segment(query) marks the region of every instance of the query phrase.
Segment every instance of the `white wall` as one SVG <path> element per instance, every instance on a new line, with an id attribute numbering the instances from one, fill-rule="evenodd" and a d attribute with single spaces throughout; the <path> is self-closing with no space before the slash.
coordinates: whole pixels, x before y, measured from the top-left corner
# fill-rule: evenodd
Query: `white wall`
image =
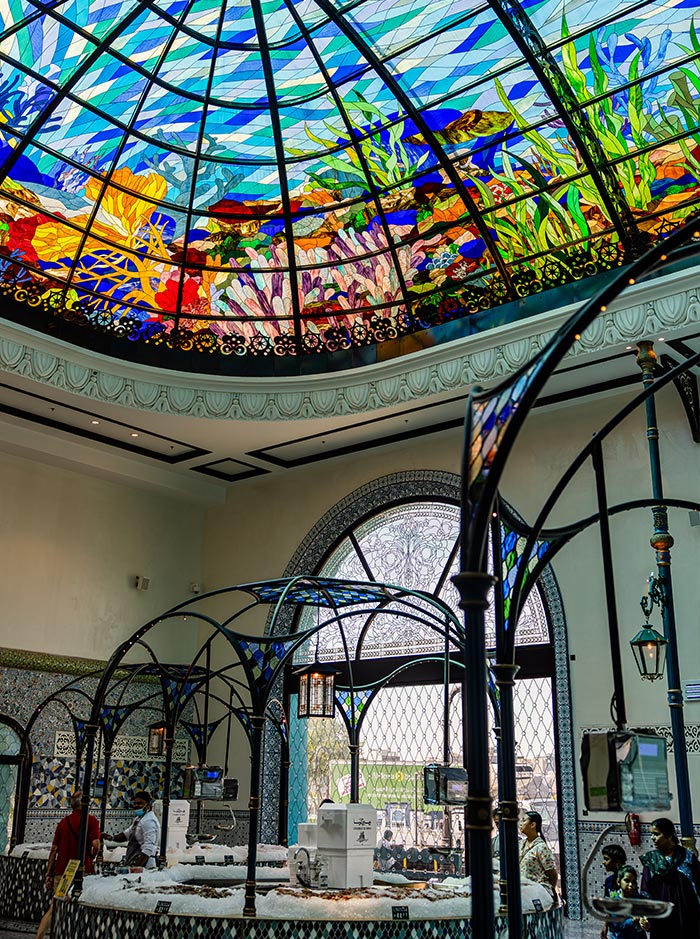
<path id="1" fill-rule="evenodd" d="M 201 580 L 203 508 L 138 489 L 4 454 L 0 456 L 0 574 L 3 600 L 0 618 L 0 645 L 13 648 L 102 659 L 108 658 L 118 643 L 155 615 L 188 596 L 189 584 Z M 176 660 L 194 648 L 195 635 L 187 635 L 178 627 L 154 636 L 154 641 L 163 656 Z M 138 573 L 152 578 L 149 591 L 136 591 L 133 580 Z"/>

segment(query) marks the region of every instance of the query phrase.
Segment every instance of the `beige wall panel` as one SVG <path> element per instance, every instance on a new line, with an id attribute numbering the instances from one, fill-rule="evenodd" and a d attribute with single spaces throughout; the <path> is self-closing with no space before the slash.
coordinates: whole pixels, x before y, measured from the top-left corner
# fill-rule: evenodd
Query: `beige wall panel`
<path id="1" fill-rule="evenodd" d="M 188 596 L 190 584 L 201 579 L 202 509 L 135 488 L 4 454 L 0 458 L 0 568 L 3 584 L 3 609 L 0 621 L 0 645 L 28 650 L 106 659 L 118 644 L 149 619 Z M 194 635 L 177 627 L 153 637 L 161 655 L 176 659 L 194 647 Z M 137 573 L 151 578 L 149 591 L 136 591 L 134 580 Z"/>

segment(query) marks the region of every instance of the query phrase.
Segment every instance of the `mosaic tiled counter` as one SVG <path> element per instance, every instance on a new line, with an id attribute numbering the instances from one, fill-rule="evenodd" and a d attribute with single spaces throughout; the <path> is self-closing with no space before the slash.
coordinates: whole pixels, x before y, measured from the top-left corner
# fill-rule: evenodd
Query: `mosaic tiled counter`
<path id="1" fill-rule="evenodd" d="M 33 922 L 38 922 L 49 907 L 50 895 L 44 888 L 47 866 L 46 859 L 0 856 L 0 918 Z"/>
<path id="2" fill-rule="evenodd" d="M 72 900 L 57 902 L 52 939 L 180 939 L 282 939 L 357 939 L 360 924 L 363 939 L 455 939 L 474 939 L 470 921 L 447 919 L 401 921 L 283 920 L 231 918 L 160 914 L 86 907 Z M 561 907 L 539 913 L 525 914 L 524 919 L 528 939 L 560 939 L 563 935 L 563 920 Z M 496 917 L 496 936 L 506 938 L 508 932 L 506 919 Z"/>
<path id="3" fill-rule="evenodd" d="M 449 884 L 384 883 L 350 890 L 312 889 L 289 883 L 288 874 L 270 869 L 257 871 L 256 918 L 243 918 L 246 870 L 242 867 L 216 868 L 205 865 L 195 871 L 189 865 L 177 865 L 167 870 L 105 878 L 87 878 L 79 902 L 74 898 L 57 903 L 53 939 L 236 939 L 356 939 L 360 933 L 364 939 L 472 939 L 471 902 L 469 881 Z M 528 939 L 559 939 L 562 935 L 562 910 L 557 908 L 534 912 L 548 896 L 544 886 L 523 882 L 523 907 Z M 498 939 L 505 939 L 508 932 L 506 919 L 496 918 Z"/>

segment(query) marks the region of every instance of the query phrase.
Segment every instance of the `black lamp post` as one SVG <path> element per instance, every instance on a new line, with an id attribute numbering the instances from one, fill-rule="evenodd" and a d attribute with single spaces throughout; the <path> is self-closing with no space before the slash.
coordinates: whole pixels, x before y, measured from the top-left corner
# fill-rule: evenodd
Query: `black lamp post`
<path id="1" fill-rule="evenodd" d="M 682 841 L 688 847 L 694 848 L 695 844 L 683 708 L 671 567 L 671 550 L 674 540 L 669 531 L 667 506 L 664 501 L 657 416 L 654 395 L 650 393 L 645 403 L 652 490 L 655 503 L 652 508 L 654 530 L 650 543 L 656 554 L 657 576 L 650 579 L 649 598 L 642 601 L 645 614 L 656 603 L 661 609 L 667 661 L 667 698 L 670 714 Z M 651 341 L 640 341 L 637 345 L 637 362 L 642 372 L 642 379 L 645 390 L 653 387 L 657 358 Z"/>

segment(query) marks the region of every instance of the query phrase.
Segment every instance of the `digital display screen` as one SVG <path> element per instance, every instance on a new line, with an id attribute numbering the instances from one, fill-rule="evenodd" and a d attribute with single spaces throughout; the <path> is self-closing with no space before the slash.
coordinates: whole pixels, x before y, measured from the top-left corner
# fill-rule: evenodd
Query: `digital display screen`
<path id="1" fill-rule="evenodd" d="M 447 797 L 451 800 L 460 801 L 466 801 L 467 795 L 467 785 L 466 781 L 448 780 L 446 788 Z"/>
<path id="2" fill-rule="evenodd" d="M 644 742 L 639 742 L 638 748 L 640 756 L 654 757 L 658 757 L 658 745 L 654 743 Z"/>

